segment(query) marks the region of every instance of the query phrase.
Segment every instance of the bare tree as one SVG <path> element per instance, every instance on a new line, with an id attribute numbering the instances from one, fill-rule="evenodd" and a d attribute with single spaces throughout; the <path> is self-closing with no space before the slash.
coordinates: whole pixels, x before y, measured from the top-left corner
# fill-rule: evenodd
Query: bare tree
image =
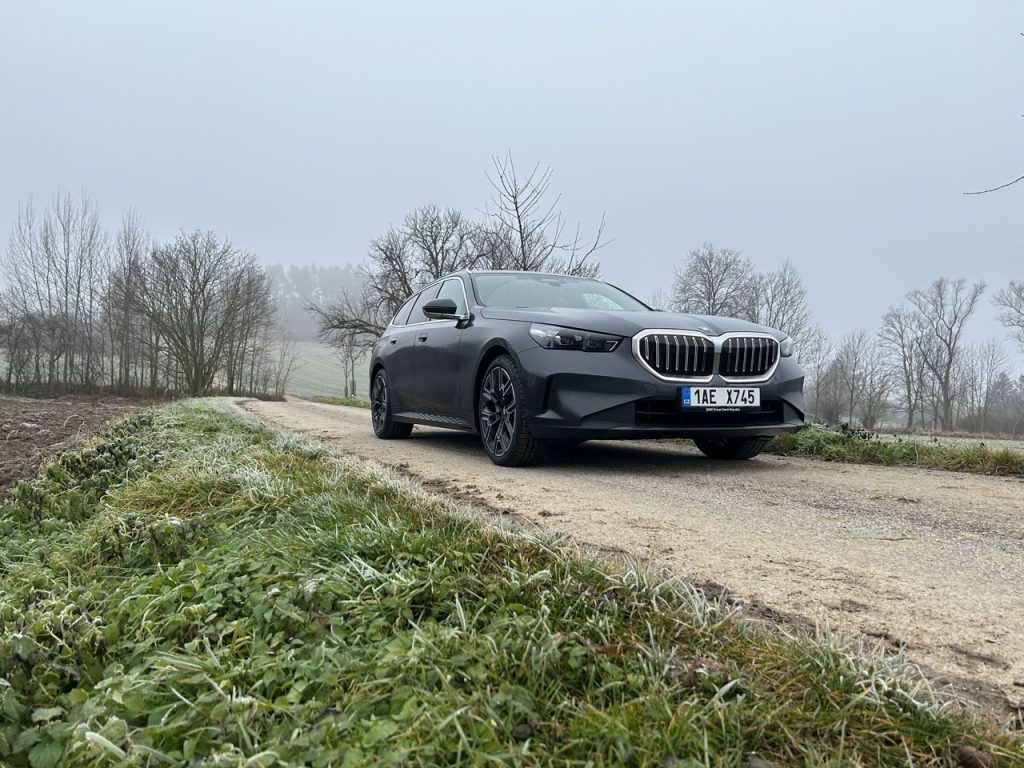
<path id="1" fill-rule="evenodd" d="M 946 278 L 938 278 L 927 289 L 911 291 L 907 298 L 916 309 L 924 331 L 917 339 L 916 346 L 924 365 L 934 379 L 938 396 L 937 408 L 942 429 L 951 430 L 954 426 L 955 374 L 959 356 L 962 350 L 962 336 L 965 323 L 973 313 L 986 285 L 982 281 L 969 286 L 963 279 L 951 281 Z"/>
<path id="2" fill-rule="evenodd" d="M 749 282 L 746 300 L 746 309 L 739 314 L 747 319 L 774 328 L 785 331 L 800 344 L 811 327 L 811 314 L 807 304 L 806 292 L 801 279 L 793 264 L 787 260 L 779 270 L 752 275 Z"/>
<path id="3" fill-rule="evenodd" d="M 316 315 L 320 331 L 319 336 L 324 342 L 341 349 L 349 347 L 363 351 L 372 345 L 407 297 L 430 282 L 450 272 L 474 266 L 481 259 L 476 249 L 477 228 L 456 210 L 429 205 L 417 209 L 406 216 L 400 228 L 390 227 L 385 234 L 370 242 L 369 264 L 362 269 L 360 287 L 344 290 L 334 303 L 322 306 L 311 303 L 307 308 Z"/>
<path id="4" fill-rule="evenodd" d="M 807 390 L 811 413 L 821 419 L 820 406 L 820 398 L 824 391 L 823 386 L 829 383 L 822 380 L 834 358 L 834 343 L 823 328 L 819 325 L 814 325 L 804 334 L 804 339 L 798 347 L 798 362 L 806 373 L 805 392 Z"/>
<path id="5" fill-rule="evenodd" d="M 565 223 L 558 209 L 560 195 L 550 198 L 552 169 L 536 165 L 525 177 L 517 172 L 511 153 L 501 157 L 492 157 L 493 174 L 486 174 L 493 188 L 492 208 L 486 211 L 485 221 L 478 232 L 478 249 L 487 268 L 554 272 L 571 275 L 596 276 L 601 268 L 589 260 L 604 244 L 603 236 L 605 221 L 603 217 L 592 239 L 582 237 L 579 223 L 573 233 L 567 233 Z"/>
<path id="6" fill-rule="evenodd" d="M 830 424 L 837 424 L 842 418 L 844 409 L 847 401 L 846 382 L 840 363 L 834 358 L 816 380 L 814 400 L 815 416 L 819 419 Z"/>
<path id="7" fill-rule="evenodd" d="M 395 309 L 414 288 L 420 287 L 427 271 L 419 260 L 410 239 L 404 229 L 389 228 L 385 234 L 371 241 L 369 249 L 370 264 L 363 272 L 367 292 L 376 298 L 386 311 Z"/>
<path id="8" fill-rule="evenodd" d="M 807 304 L 805 288 L 795 266 L 788 260 L 777 270 L 760 273 L 739 252 L 705 243 L 702 247 L 689 253 L 683 266 L 675 268 L 672 293 L 672 306 L 677 311 L 706 315 L 726 315 L 738 317 L 786 332 L 800 344 L 806 335 L 813 335 L 811 314 Z"/>
<path id="9" fill-rule="evenodd" d="M 537 165 L 526 177 L 518 174 L 510 153 L 503 158 L 493 158 L 494 172 L 487 176 L 494 190 L 493 207 L 485 213 L 485 221 L 477 225 L 457 210 L 427 204 L 408 214 L 400 227 L 392 227 L 370 243 L 368 264 L 361 270 L 362 287 L 345 290 L 330 304 L 309 303 L 306 308 L 316 316 L 320 340 L 350 354 L 363 355 L 374 343 L 406 298 L 437 278 L 456 270 L 470 268 L 535 270 L 594 277 L 600 267 L 590 259 L 603 244 L 604 219 L 591 240 L 582 237 L 578 226 L 571 238 L 557 209 L 558 196 L 549 202 L 552 172 Z"/>
<path id="10" fill-rule="evenodd" d="M 406 216 L 403 232 L 411 245 L 417 250 L 418 266 L 423 272 L 426 279 L 434 279 L 457 270 L 474 266 L 481 258 L 476 252 L 474 239 L 477 235 L 478 226 L 467 220 L 460 210 L 452 208 L 442 209 L 435 205 L 430 204 L 415 210 Z"/>
<path id="11" fill-rule="evenodd" d="M 727 248 L 717 248 L 708 241 L 700 248 L 690 251 L 683 267 L 675 270 L 672 293 L 673 308 L 677 311 L 708 315 L 743 315 L 750 306 L 749 291 L 753 270 L 749 261 L 738 252 Z"/>
<path id="12" fill-rule="evenodd" d="M 180 233 L 170 245 L 153 249 L 148 259 L 139 292 L 139 308 L 166 342 L 170 360 L 180 370 L 187 392 L 194 396 L 206 394 L 212 386 L 247 312 L 246 303 L 255 298 L 249 289 L 251 271 L 257 270 L 254 257 L 236 250 L 230 242 L 221 239 L 211 232 L 202 232 Z"/>
<path id="13" fill-rule="evenodd" d="M 1019 376 L 1016 380 L 1011 379 L 1009 375 L 1004 372 L 996 377 L 991 388 L 991 405 L 986 426 L 987 430 L 1008 434 L 1016 438 L 1024 434 L 1024 375 Z"/>
<path id="14" fill-rule="evenodd" d="M 1001 308 L 1000 319 L 1003 324 L 1011 333 L 1024 350 L 1024 282 L 1011 281 L 1007 287 L 1000 290 L 994 299 L 994 303 Z"/>
<path id="15" fill-rule="evenodd" d="M 383 331 L 397 310 L 392 310 L 392 303 L 388 301 L 375 301 L 371 292 L 365 288 L 359 291 L 343 290 L 335 303 L 324 306 L 310 304 L 308 310 L 316 315 L 319 328 L 318 338 L 323 342 L 340 350 L 350 344 L 364 347 L 371 346 Z"/>
<path id="16" fill-rule="evenodd" d="M 965 350 L 960 363 L 961 395 L 958 399 L 964 406 L 965 425 L 969 431 L 984 432 L 989 429 L 989 420 L 997 394 L 996 383 L 1008 374 L 1007 357 L 1003 344 L 993 339 L 978 344 L 969 346 Z"/>
<path id="17" fill-rule="evenodd" d="M 150 239 L 137 215 L 130 211 L 124 217 L 115 238 L 103 306 L 110 343 L 110 375 L 111 385 L 123 390 L 141 386 L 142 382 L 141 368 L 148 359 L 152 365 L 154 352 L 158 353 L 160 343 L 148 333 L 147 322 L 138 309 L 140 285 L 146 256 L 151 247 Z"/>
<path id="18" fill-rule="evenodd" d="M 862 329 L 844 335 L 828 374 L 833 379 L 827 383 L 833 390 L 842 391 L 842 406 L 848 423 L 854 423 L 855 417 L 859 417 L 861 425 L 869 429 L 875 429 L 889 406 L 889 398 L 892 390 L 893 374 L 882 351 L 876 343 L 873 336 Z"/>
<path id="19" fill-rule="evenodd" d="M 922 408 L 924 395 L 923 388 L 926 372 L 919 352 L 922 329 L 917 315 L 905 307 L 901 306 L 889 310 L 883 317 L 879 336 L 880 342 L 889 359 L 889 364 L 893 371 L 895 382 L 894 388 L 899 392 L 899 405 L 906 414 L 906 428 L 911 429 L 914 424 L 915 414 Z"/>
<path id="20" fill-rule="evenodd" d="M 1010 181 L 987 189 L 972 191 L 963 192 L 964 195 L 979 195 L 994 192 L 1014 185 L 1024 180 L 1024 176 L 1020 176 Z"/>
<path id="21" fill-rule="evenodd" d="M 44 263 L 38 251 L 38 235 L 33 204 L 31 200 L 24 206 L 19 208 L 18 215 L 9 237 L 8 247 L 0 264 L 0 272 L 8 283 L 0 298 L 0 307 L 3 311 L 4 337 L 7 361 L 6 381 L 9 388 L 28 384 L 34 371 L 36 384 L 40 375 L 40 362 L 44 345 L 45 319 L 50 308 L 46 289 L 48 285 Z M 25 367 L 17 363 L 22 360 L 34 364 L 33 369 L 25 373 Z"/>
<path id="22" fill-rule="evenodd" d="M 368 351 L 366 340 L 353 336 L 349 336 L 339 345 L 335 345 L 335 351 L 342 365 L 344 380 L 344 397 L 357 397 L 358 390 L 355 375 L 355 369 L 358 362 Z"/>
<path id="23" fill-rule="evenodd" d="M 56 297 L 60 322 L 63 369 L 61 378 L 65 384 L 77 383 L 87 387 L 93 385 L 97 360 L 96 330 L 93 325 L 97 312 L 106 252 L 106 235 L 100 225 L 98 212 L 84 196 L 77 205 L 67 193 L 58 193 L 42 223 L 40 244 L 50 272 L 50 277 Z"/>
<path id="24" fill-rule="evenodd" d="M 285 393 L 289 378 L 300 361 L 300 354 L 294 338 L 289 332 L 285 331 L 278 338 L 272 348 L 274 353 L 271 357 L 268 353 L 267 378 L 265 383 L 259 390 L 280 398 Z"/>
<path id="25" fill-rule="evenodd" d="M 862 328 L 857 331 L 848 333 L 841 339 L 835 360 L 836 367 L 844 384 L 847 421 L 853 423 L 855 410 L 860 405 L 866 383 L 866 371 L 871 344 L 870 338 Z"/>
<path id="26" fill-rule="evenodd" d="M 646 301 L 647 304 L 651 307 L 658 310 L 665 310 L 670 306 L 671 302 L 668 292 L 664 289 L 658 288 L 649 295 Z"/>
<path id="27" fill-rule="evenodd" d="M 894 372 L 888 363 L 882 350 L 875 343 L 869 343 L 862 368 L 863 384 L 861 388 L 860 411 L 861 424 L 870 431 L 876 429 L 890 407 L 890 400 L 895 380 Z"/>
<path id="28" fill-rule="evenodd" d="M 103 365 L 102 338 L 96 323 L 107 254 L 107 241 L 96 210 L 84 195 L 76 204 L 68 194 L 58 193 L 38 224 L 31 201 L 20 209 L 0 270 L 8 281 L 6 300 L 9 309 L 29 326 L 26 330 L 33 346 L 34 369 L 31 377 L 33 386 L 55 389 L 74 385 L 93 386 Z"/>
<path id="29" fill-rule="evenodd" d="M 269 278 L 263 269 L 249 259 L 234 266 L 234 290 L 237 294 L 237 308 L 231 319 L 231 325 L 224 347 L 225 386 L 228 395 L 234 395 L 239 388 L 246 391 L 257 391 L 262 370 L 269 362 L 265 352 L 269 345 L 269 336 L 275 317 Z"/>
<path id="30" fill-rule="evenodd" d="M 4 362 L 3 381 L 5 388 L 16 394 L 27 379 L 26 373 L 30 368 L 33 358 L 32 326 L 30 319 L 21 314 L 12 302 L 9 294 L 3 293 L 0 297 L 0 348 Z"/>

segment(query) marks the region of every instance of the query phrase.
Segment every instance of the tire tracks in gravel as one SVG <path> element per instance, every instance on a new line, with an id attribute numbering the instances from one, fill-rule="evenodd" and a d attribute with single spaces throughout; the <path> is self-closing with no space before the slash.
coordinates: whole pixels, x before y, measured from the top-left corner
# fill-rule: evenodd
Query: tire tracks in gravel
<path id="1" fill-rule="evenodd" d="M 418 426 L 408 440 L 381 441 L 372 434 L 367 410 L 297 400 L 284 402 L 243 401 L 242 407 L 282 427 L 323 441 L 340 453 L 383 462 L 423 484 L 427 490 L 526 527 L 561 533 L 611 556 L 629 556 L 664 565 L 714 593 L 724 588 L 753 615 L 802 631 L 825 621 L 830 628 L 901 652 L 921 667 L 938 688 L 950 689 L 1002 715 L 1024 709 L 1024 480 L 926 470 L 831 463 L 767 455 L 745 462 L 710 461 L 685 445 L 660 442 L 591 442 L 557 453 L 543 466 L 515 469 L 493 466 L 473 435 Z"/>

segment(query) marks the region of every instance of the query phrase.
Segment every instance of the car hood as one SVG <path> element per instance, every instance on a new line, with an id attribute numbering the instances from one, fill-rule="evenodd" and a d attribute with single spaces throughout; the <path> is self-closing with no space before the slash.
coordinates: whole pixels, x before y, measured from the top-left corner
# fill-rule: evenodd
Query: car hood
<path id="1" fill-rule="evenodd" d="M 777 330 L 735 318 L 654 311 L 620 311 L 564 308 L 553 307 L 546 309 L 522 309 L 482 308 L 479 314 L 488 319 L 542 323 L 575 329 L 631 337 L 643 330 L 651 329 L 699 331 L 709 336 L 716 336 L 728 333 L 756 332 L 769 333 L 782 340 L 785 334 Z"/>

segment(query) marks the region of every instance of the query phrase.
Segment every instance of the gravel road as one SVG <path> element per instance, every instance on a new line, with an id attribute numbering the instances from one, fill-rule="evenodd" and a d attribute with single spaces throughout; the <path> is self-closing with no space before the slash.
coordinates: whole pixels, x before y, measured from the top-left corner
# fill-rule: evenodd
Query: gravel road
<path id="1" fill-rule="evenodd" d="M 544 466 L 522 469 L 498 468 L 488 460 L 474 435 L 417 427 L 408 441 L 380 441 L 371 433 L 368 410 L 297 401 L 278 403 L 249 401 L 243 407 L 286 428 L 323 440 L 338 451 L 389 464 L 460 503 L 516 519 L 526 526 L 564 532 L 582 543 L 663 563 L 698 582 L 723 585 L 757 614 L 767 614 L 798 626 L 825 620 L 831 628 L 902 650 L 940 685 L 954 688 L 989 707 L 1019 711 L 1024 704 L 1024 481 L 938 471 L 837 464 L 770 456 L 737 463 L 711 461 L 684 445 L 652 442 L 592 442 L 559 453 Z"/>

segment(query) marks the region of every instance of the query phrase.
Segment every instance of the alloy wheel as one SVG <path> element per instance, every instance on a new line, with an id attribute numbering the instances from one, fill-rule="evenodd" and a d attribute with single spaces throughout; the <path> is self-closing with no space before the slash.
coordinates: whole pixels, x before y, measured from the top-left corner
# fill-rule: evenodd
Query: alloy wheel
<path id="1" fill-rule="evenodd" d="M 387 417 L 388 403 L 388 395 L 386 379 L 382 373 L 378 373 L 374 380 L 371 396 L 371 414 L 372 422 L 375 432 L 380 433 L 384 431 Z"/>
<path id="2" fill-rule="evenodd" d="M 514 443 L 517 404 L 515 389 L 508 371 L 500 366 L 496 366 L 487 373 L 481 389 L 480 406 L 480 419 L 482 438 L 486 448 L 494 456 L 502 456 L 508 452 Z"/>

